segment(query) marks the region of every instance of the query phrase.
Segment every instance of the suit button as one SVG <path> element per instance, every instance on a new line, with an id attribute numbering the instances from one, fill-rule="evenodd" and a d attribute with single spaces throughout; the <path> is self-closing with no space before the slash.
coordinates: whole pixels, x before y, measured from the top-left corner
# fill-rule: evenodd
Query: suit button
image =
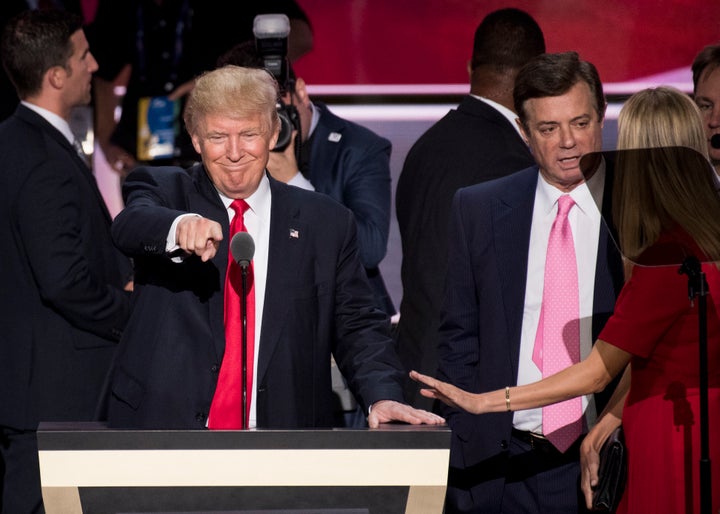
<path id="1" fill-rule="evenodd" d="M 503 450 L 507 450 L 508 448 L 508 444 L 507 440 L 502 440 L 500 444 L 501 449 Z"/>
<path id="2" fill-rule="evenodd" d="M 196 413 L 195 418 L 196 421 L 199 422 L 204 422 L 204 421 L 206 417 L 205 413 L 199 412 L 201 413 Z"/>
<path id="3" fill-rule="evenodd" d="M 216 373 L 219 371 L 219 366 L 216 364 L 214 364 L 211 368 L 211 372 Z"/>

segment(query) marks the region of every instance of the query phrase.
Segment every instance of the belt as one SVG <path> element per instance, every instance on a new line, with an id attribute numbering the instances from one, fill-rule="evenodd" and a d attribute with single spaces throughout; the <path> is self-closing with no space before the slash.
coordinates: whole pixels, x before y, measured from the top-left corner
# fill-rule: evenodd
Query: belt
<path id="1" fill-rule="evenodd" d="M 513 428 L 512 431 L 512 436 L 517 439 L 529 445 L 533 450 L 550 451 L 559 452 L 549 440 L 545 436 L 528 431 L 523 431 Z"/>

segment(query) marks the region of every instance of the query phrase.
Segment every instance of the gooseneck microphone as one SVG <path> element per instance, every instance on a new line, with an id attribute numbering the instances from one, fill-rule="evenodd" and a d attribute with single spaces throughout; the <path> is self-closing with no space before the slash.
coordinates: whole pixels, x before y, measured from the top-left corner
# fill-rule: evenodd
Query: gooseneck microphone
<path id="1" fill-rule="evenodd" d="M 230 251 L 233 258 L 240 267 L 241 271 L 241 293 L 240 298 L 241 308 L 242 378 L 242 396 L 241 427 L 243 430 L 248 428 L 246 420 L 248 391 L 247 390 L 247 349 L 248 345 L 247 322 L 247 303 L 248 283 L 247 285 L 248 270 L 254 254 L 255 248 L 254 240 L 250 234 L 246 232 L 238 232 L 232 238 L 230 244 Z"/>
<path id="2" fill-rule="evenodd" d="M 720 134 L 714 134 L 710 139 L 710 143 L 713 149 L 720 149 Z"/>

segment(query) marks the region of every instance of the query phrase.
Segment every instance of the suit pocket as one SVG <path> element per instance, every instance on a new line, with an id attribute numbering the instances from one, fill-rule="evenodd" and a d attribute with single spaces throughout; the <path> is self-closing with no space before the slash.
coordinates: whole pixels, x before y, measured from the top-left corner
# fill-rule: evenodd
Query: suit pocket
<path id="1" fill-rule="evenodd" d="M 141 383 L 133 377 L 125 372 L 122 368 L 119 368 L 114 377 L 112 385 L 112 392 L 115 397 L 135 410 L 139 408 L 145 394 L 145 389 Z"/>

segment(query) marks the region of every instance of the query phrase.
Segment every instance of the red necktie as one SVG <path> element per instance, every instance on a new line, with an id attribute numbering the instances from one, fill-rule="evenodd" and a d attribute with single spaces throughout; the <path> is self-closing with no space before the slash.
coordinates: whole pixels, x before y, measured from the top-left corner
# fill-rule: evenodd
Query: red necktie
<path id="1" fill-rule="evenodd" d="M 579 293 L 577 264 L 572 233 L 568 218 L 568 213 L 575 203 L 569 195 L 563 195 L 558 200 L 558 211 L 550 233 L 547 251 L 541 312 L 532 359 L 542 371 L 543 379 L 580 361 L 579 304 Z M 563 453 L 582 433 L 582 401 L 580 397 L 544 407 L 542 413 L 544 435 Z"/>
<path id="2" fill-rule="evenodd" d="M 242 375 L 243 375 L 242 324 L 240 295 L 242 291 L 242 276 L 241 269 L 230 253 L 224 291 L 225 351 L 210 411 L 208 428 L 213 429 L 239 429 L 248 426 L 252 389 L 254 355 L 255 296 L 252 264 L 248 267 L 246 304 L 247 312 L 247 333 L 246 378 L 245 389 L 247 410 L 244 414 L 244 424 L 241 416 L 243 392 Z M 244 212 L 250 208 L 244 200 L 234 200 L 230 207 L 236 212 L 230 225 L 230 235 L 228 243 L 237 232 L 246 231 L 243 219 Z"/>

